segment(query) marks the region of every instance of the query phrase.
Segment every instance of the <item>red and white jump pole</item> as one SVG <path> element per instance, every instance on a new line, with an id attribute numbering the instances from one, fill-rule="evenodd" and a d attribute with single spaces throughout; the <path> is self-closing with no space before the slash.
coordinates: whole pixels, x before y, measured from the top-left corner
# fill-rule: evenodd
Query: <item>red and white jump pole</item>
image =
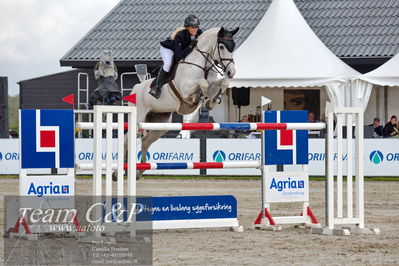
<path id="1" fill-rule="evenodd" d="M 208 130 L 212 131 L 227 130 L 321 130 L 325 128 L 325 123 L 138 123 L 138 129 L 151 130 Z M 76 125 L 76 129 L 85 130 L 94 129 L 93 123 L 89 122 L 77 122 Z M 112 123 L 112 128 L 117 130 L 118 124 L 116 123 Z M 106 123 L 102 123 L 102 129 L 106 129 L 107 126 Z M 127 123 L 124 124 L 124 129 L 127 129 L 128 127 Z"/>

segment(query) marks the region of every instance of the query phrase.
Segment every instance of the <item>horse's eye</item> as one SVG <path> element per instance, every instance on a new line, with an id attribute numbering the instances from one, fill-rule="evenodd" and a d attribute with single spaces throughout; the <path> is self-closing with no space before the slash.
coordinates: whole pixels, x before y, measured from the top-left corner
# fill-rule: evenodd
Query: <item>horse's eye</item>
<path id="1" fill-rule="evenodd" d="M 221 47 L 219 48 L 223 50 L 224 48 L 224 46 L 223 45 L 218 46 Z"/>

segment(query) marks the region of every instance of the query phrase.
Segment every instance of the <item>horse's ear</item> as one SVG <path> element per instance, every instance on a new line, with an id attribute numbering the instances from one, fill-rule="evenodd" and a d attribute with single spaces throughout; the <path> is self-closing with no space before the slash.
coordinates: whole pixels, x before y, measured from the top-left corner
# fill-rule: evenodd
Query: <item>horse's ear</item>
<path id="1" fill-rule="evenodd" d="M 238 32 L 240 28 L 238 27 L 232 31 L 231 34 L 234 35 Z"/>
<path id="2" fill-rule="evenodd" d="M 221 28 L 218 33 L 218 37 L 224 37 L 225 33 L 225 31 L 224 27 L 221 27 Z"/>

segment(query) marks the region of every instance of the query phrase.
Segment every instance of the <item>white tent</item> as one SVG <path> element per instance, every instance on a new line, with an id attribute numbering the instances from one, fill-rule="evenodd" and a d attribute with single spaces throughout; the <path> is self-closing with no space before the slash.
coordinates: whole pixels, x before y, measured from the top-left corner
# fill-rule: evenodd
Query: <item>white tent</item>
<path id="1" fill-rule="evenodd" d="M 348 91 L 350 86 L 347 82 L 351 76 L 359 75 L 359 73 L 347 65 L 332 53 L 316 35 L 308 25 L 292 0 L 274 0 L 257 26 L 241 46 L 237 49 L 235 56 L 236 76 L 231 80 L 230 87 L 295 87 L 326 86 L 328 95 L 335 106 L 348 106 L 348 101 L 344 98 L 349 97 Z"/>
<path id="2" fill-rule="evenodd" d="M 382 65 L 376 69 L 363 75 L 357 77 L 352 79 L 352 87 L 356 89 L 359 94 L 355 95 L 357 99 L 364 98 L 363 102 L 367 105 L 369 99 L 371 94 L 373 83 L 374 85 L 387 86 L 392 87 L 399 86 L 399 53 Z M 384 93 L 384 97 L 387 97 L 386 93 Z"/>
<path id="3" fill-rule="evenodd" d="M 399 86 L 399 54 L 398 54 L 382 65 L 376 69 L 368 73 L 361 76 L 360 79 L 369 82 L 369 83 L 384 86 Z"/>

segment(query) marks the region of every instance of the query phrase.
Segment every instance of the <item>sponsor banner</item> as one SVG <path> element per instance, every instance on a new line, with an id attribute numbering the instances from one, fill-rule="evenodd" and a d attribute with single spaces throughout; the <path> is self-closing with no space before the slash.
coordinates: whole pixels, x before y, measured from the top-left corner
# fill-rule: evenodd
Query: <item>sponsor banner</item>
<path id="1" fill-rule="evenodd" d="M 44 176 L 21 176 L 20 191 L 20 196 L 35 196 L 39 197 L 52 196 L 67 196 L 74 195 L 74 178 L 71 178 L 65 175 L 48 175 Z"/>
<path id="2" fill-rule="evenodd" d="M 364 146 L 364 174 L 367 176 L 399 176 L 399 139 L 365 139 Z M 211 162 L 260 160 L 261 155 L 260 148 L 261 143 L 260 139 L 207 139 L 207 161 Z M 199 161 L 199 139 L 160 139 L 151 146 L 148 156 L 150 162 L 170 162 Z M 19 174 L 19 139 L 0 139 L 0 174 Z M 324 139 L 309 139 L 309 152 L 308 154 L 310 175 L 324 176 L 325 158 L 325 143 Z M 78 162 L 87 163 L 91 163 L 93 159 L 92 139 L 76 139 L 76 146 L 75 157 Z M 260 170 L 256 169 L 207 169 L 208 175 L 260 175 Z M 145 173 L 182 175 L 191 174 L 199 174 L 199 170 L 153 170 Z M 28 172 L 33 174 L 50 173 L 50 169 L 33 169 Z M 294 171 L 298 171 L 301 169 L 294 166 L 284 166 L 285 170 Z M 344 163 L 345 168 L 347 155 L 345 149 L 343 153 Z M 113 157 L 116 163 L 117 155 L 113 153 Z M 61 169 L 58 173 L 66 173 Z M 102 154 L 104 161 L 105 159 L 105 153 Z M 115 150 L 117 144 L 115 139 Z M 86 173 L 91 175 L 91 171 Z M 346 174 L 346 168 L 343 173 Z"/>
<path id="3" fill-rule="evenodd" d="M 309 181 L 308 174 L 305 172 L 267 172 L 266 176 L 265 189 L 266 203 L 287 202 L 302 202 L 309 201 Z"/>
<path id="4" fill-rule="evenodd" d="M 214 219 L 237 218 L 237 201 L 235 197 L 230 195 L 213 195 L 211 196 L 189 196 L 167 197 L 137 197 L 136 208 L 139 212 L 137 216 L 137 221 L 159 221 L 182 220 Z M 117 198 L 112 198 L 112 204 L 117 206 Z M 127 198 L 124 198 L 123 205 L 125 210 L 127 205 Z M 123 215 L 123 220 L 126 221 L 128 217 L 126 211 Z M 112 217 L 118 217 L 116 212 Z"/>
<path id="5" fill-rule="evenodd" d="M 165 163 L 172 162 L 170 163 L 185 162 L 200 162 L 200 144 L 199 139 L 160 139 L 153 144 L 152 144 L 147 153 L 147 163 Z M 199 169 L 189 169 L 187 170 L 149 170 L 144 173 L 150 175 L 199 175 Z M 137 162 L 141 162 L 142 155 L 140 150 L 141 148 L 141 143 L 137 148 Z"/>
<path id="6" fill-rule="evenodd" d="M 160 139 L 153 144 L 146 155 L 147 157 L 147 162 L 158 162 L 162 163 L 171 162 L 200 162 L 199 139 Z M 19 174 L 19 150 L 18 152 L 19 143 L 19 139 L 0 139 L 0 174 Z M 93 163 L 94 154 L 93 151 L 93 139 L 76 139 L 75 144 L 76 148 L 75 157 L 77 163 Z M 146 171 L 146 174 L 175 175 L 199 175 L 199 169 L 190 169 L 188 170 L 152 170 Z M 28 174 L 47 174 L 51 173 L 51 169 L 29 169 Z M 117 149 L 117 140 L 113 138 L 113 149 L 112 158 L 114 163 L 117 163 L 118 156 Z M 105 163 L 106 157 L 105 149 L 106 143 L 104 138 L 103 143 L 104 152 L 103 150 L 102 155 L 103 164 Z M 137 162 L 141 161 L 140 142 L 137 147 Z M 58 174 L 64 174 L 68 171 L 65 169 L 58 169 Z M 80 174 L 92 174 L 92 171 L 84 171 Z"/>
<path id="7" fill-rule="evenodd" d="M 206 149 L 207 153 L 207 162 L 227 162 L 250 161 L 262 161 L 261 152 L 260 139 L 207 139 Z M 261 171 L 258 169 L 242 169 L 236 168 L 238 169 L 208 169 L 207 172 L 208 175 L 260 175 Z"/>
<path id="8" fill-rule="evenodd" d="M 264 165 L 287 165 L 308 164 L 308 130 L 265 130 L 264 139 Z M 308 120 L 308 111 L 264 111 L 264 123 L 306 123 Z"/>
<path id="9" fill-rule="evenodd" d="M 0 139 L 0 174 L 19 174 L 20 161 L 19 144 L 19 139 Z M 35 174 L 50 174 L 52 169 L 30 169 L 28 173 Z"/>
<path id="10" fill-rule="evenodd" d="M 365 139 L 364 144 L 364 153 L 363 157 L 364 163 L 364 176 L 399 176 L 399 139 Z M 310 164 L 309 165 L 310 175 L 316 175 L 325 176 L 325 143 L 324 139 L 311 139 L 309 145 L 310 150 L 308 155 Z M 347 143 L 345 139 L 342 144 L 343 150 L 342 158 L 343 160 L 343 175 L 347 175 L 347 163 L 348 159 L 347 150 Z M 352 151 L 354 155 L 355 152 L 355 143 L 353 140 Z M 334 154 L 334 161 L 336 162 L 338 156 L 336 152 Z M 353 160 L 353 171 L 355 168 L 355 160 Z"/>
<path id="11" fill-rule="evenodd" d="M 21 168 L 70 168 L 74 168 L 74 115 L 73 110 L 20 110 L 20 129 L 21 151 Z"/>
<path id="12" fill-rule="evenodd" d="M 190 162 L 194 161 L 197 162 L 200 160 L 199 144 L 199 139 L 160 139 L 153 144 L 152 144 L 146 155 L 147 163 L 163 163 Z M 94 156 L 93 149 L 93 142 L 89 139 L 76 139 L 76 163 L 93 163 Z M 194 169 L 190 169 L 188 170 L 149 170 L 144 173 L 148 175 L 198 175 L 200 170 Z M 112 157 L 113 163 L 117 163 L 118 156 L 117 149 L 118 142 L 117 139 L 113 139 L 113 150 Z M 140 141 L 138 142 L 137 149 L 137 162 L 140 162 L 142 158 Z M 104 164 L 106 161 L 106 154 L 105 149 L 107 140 L 103 139 L 103 151 L 101 155 Z M 81 172 L 78 174 L 91 174 L 93 171 L 86 171 L 85 172 Z"/>
<path id="13" fill-rule="evenodd" d="M 191 196 L 169 197 L 152 197 L 152 202 L 151 209 L 144 208 L 144 213 L 151 212 L 153 221 L 158 220 L 181 220 L 204 219 L 236 218 L 237 218 L 237 201 L 235 197 L 230 195 L 225 196 Z"/>
<path id="14" fill-rule="evenodd" d="M 74 198 L 72 197 L 75 193 L 74 188 L 75 187 L 74 183 L 75 179 L 73 176 L 61 175 L 57 175 L 25 176 L 21 175 L 20 178 L 20 197 L 21 205 L 25 208 L 35 208 L 40 207 L 44 209 L 51 208 L 68 208 L 74 206 Z"/>
<path id="15" fill-rule="evenodd" d="M 364 176 L 399 176 L 399 139 L 365 139 L 364 144 Z M 252 160 L 260 158 L 260 147 L 261 141 L 258 139 L 207 139 L 207 161 L 216 161 L 218 162 L 229 161 Z M 309 166 L 309 174 L 315 176 L 325 176 L 325 139 L 309 139 L 309 150 L 308 154 Z M 256 169 L 210 169 L 206 172 L 211 175 L 261 175 L 260 170 Z M 347 171 L 347 163 L 346 140 L 343 143 L 343 174 L 346 175 Z M 285 171 L 301 171 L 301 166 L 284 166 Z M 337 161 L 337 153 L 334 153 L 334 160 Z M 355 142 L 351 151 L 355 152 Z"/>

